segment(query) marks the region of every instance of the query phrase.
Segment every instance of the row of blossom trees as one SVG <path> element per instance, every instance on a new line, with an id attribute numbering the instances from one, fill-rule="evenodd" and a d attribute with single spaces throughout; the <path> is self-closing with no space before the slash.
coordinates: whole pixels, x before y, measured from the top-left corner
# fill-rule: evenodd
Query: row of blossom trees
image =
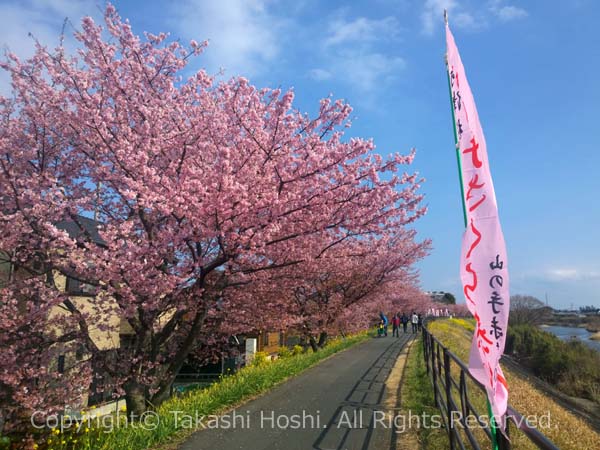
<path id="1" fill-rule="evenodd" d="M 190 353 L 218 348 L 221 336 L 269 327 L 301 329 L 318 349 L 328 333 L 364 328 L 378 312 L 414 308 L 422 301 L 413 264 L 425 255 L 430 243 L 415 241 L 415 232 L 406 227 L 425 213 L 418 190 L 421 179 L 401 171 L 414 157 L 393 154 L 384 160 L 375 152 L 371 140 L 342 138 L 352 108 L 341 101 L 322 100 L 314 118 L 291 109 L 294 92 L 255 88 L 243 77 L 219 83 L 203 71 L 191 74 L 185 69 L 190 58 L 203 52 L 204 44 L 167 42 L 165 34 L 137 37 L 109 4 L 103 28 L 86 17 L 76 37 L 80 44 L 76 55 L 38 45 L 34 56 L 24 62 L 11 53 L 1 67 L 12 76 L 13 96 L 0 98 L 0 249 L 3 260 L 10 262 L 16 275 L 2 287 L 0 307 L 0 412 L 8 420 L 31 409 L 55 410 L 87 390 L 93 376 L 126 396 L 128 410 L 137 414 L 165 399 L 172 381 Z M 115 315 L 128 323 L 131 335 L 127 344 L 104 350 L 94 340 L 90 329 L 109 330 Z M 91 287 L 95 295 L 86 309 L 70 298 L 57 280 L 64 276 Z M 52 369 L 55 358 L 67 348 L 86 354 L 77 367 L 63 374 Z M 82 232 L 74 237 L 56 224 L 71 222 Z M 94 213 L 100 224 L 92 230 L 82 222 Z"/>

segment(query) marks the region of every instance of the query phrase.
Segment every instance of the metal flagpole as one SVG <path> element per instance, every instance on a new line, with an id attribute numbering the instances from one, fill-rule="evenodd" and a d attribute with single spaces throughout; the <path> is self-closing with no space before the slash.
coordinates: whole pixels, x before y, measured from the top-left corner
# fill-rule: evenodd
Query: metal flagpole
<path id="1" fill-rule="evenodd" d="M 464 193 L 463 178 L 462 163 L 460 155 L 460 150 L 453 103 L 452 93 L 450 71 L 448 65 L 447 53 L 445 56 L 446 69 L 450 101 L 451 110 L 456 153 L 460 187 L 464 224 L 465 228 L 467 228 L 468 222 L 467 223 L 466 202 Z M 490 423 L 492 442 L 492 450 L 499 450 L 497 435 L 497 429 L 489 398 L 486 393 L 487 408 L 490 419 Z M 448 17 L 447 10 L 444 10 L 444 20 L 446 25 L 448 25 Z"/>

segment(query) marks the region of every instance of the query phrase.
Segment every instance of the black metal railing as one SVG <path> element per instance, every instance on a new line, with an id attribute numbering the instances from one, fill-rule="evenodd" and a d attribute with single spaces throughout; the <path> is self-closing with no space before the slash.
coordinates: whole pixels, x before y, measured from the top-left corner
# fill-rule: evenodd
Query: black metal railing
<path id="1" fill-rule="evenodd" d="M 218 380 L 221 375 L 220 373 L 179 373 L 176 378 L 176 381 L 197 382 L 213 382 Z"/>
<path id="2" fill-rule="evenodd" d="M 481 414 L 475 406 L 469 395 L 468 381 L 485 395 L 485 388 L 470 373 L 466 365 L 423 326 L 423 348 L 427 372 L 433 385 L 434 401 L 441 412 L 445 426 L 447 430 L 451 449 L 463 449 L 471 448 L 477 450 L 490 447 L 492 436 L 489 422 L 483 419 L 488 414 Z M 520 413 L 509 406 L 507 410 L 504 433 L 496 433 L 499 450 L 510 450 L 511 444 L 509 438 L 511 425 L 518 428 L 527 438 L 539 448 L 545 450 L 559 450 L 556 446 L 536 428 L 530 426 Z M 475 432 L 476 428 L 482 430 L 484 434 Z M 481 442 L 482 438 L 487 441 L 485 445 Z M 455 376 L 458 372 L 458 382 Z"/>
<path id="3" fill-rule="evenodd" d="M 170 390 L 170 396 L 177 394 L 179 394 L 192 387 L 198 388 L 207 387 L 218 381 L 221 374 L 219 373 L 179 373 L 175 380 L 171 385 Z"/>

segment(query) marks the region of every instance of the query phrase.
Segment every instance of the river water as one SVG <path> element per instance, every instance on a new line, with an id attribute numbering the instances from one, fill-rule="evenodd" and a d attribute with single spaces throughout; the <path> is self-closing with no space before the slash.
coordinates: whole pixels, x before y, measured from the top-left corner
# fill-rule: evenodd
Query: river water
<path id="1" fill-rule="evenodd" d="M 600 351 L 600 341 L 595 340 L 591 340 L 590 337 L 593 334 L 582 328 L 573 327 L 551 326 L 544 326 L 541 328 L 545 331 L 551 332 L 562 340 L 567 341 L 574 338 L 580 340 L 587 345 L 592 348 L 596 350 Z"/>

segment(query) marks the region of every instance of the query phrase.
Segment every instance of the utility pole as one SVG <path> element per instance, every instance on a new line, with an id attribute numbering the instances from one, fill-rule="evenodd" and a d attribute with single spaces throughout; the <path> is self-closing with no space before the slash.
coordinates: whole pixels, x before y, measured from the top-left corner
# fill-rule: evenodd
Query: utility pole
<path id="1" fill-rule="evenodd" d="M 94 208 L 94 221 L 97 222 L 98 220 L 99 213 L 100 195 L 100 190 L 102 186 L 102 182 L 98 180 L 96 188 L 96 196 Z"/>

